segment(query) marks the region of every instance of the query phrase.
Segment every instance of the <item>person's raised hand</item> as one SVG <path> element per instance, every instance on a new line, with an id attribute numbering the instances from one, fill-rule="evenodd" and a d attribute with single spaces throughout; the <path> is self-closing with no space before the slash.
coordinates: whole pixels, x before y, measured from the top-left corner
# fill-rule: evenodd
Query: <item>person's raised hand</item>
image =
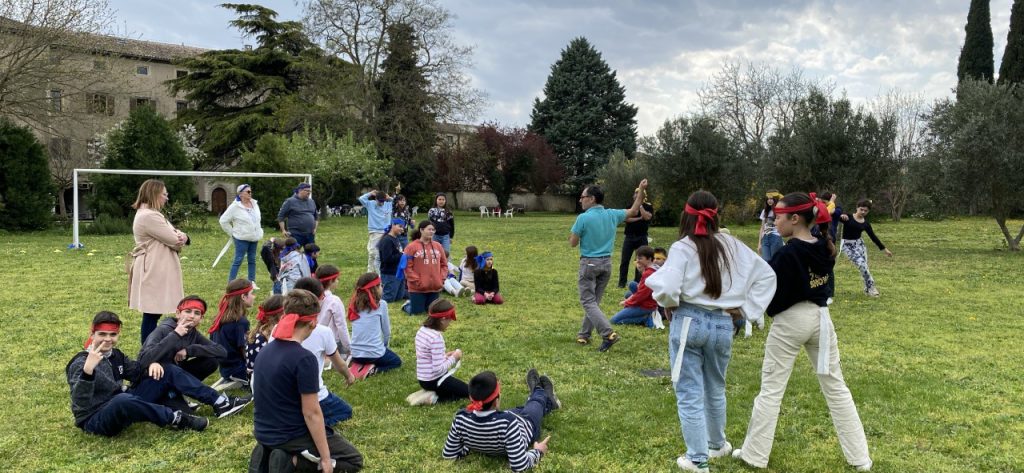
<path id="1" fill-rule="evenodd" d="M 185 336 L 188 331 L 192 327 L 190 323 L 182 319 L 179 319 L 177 325 L 173 331 L 180 336 Z"/>
<path id="2" fill-rule="evenodd" d="M 164 369 L 160 363 L 155 362 L 150 364 L 148 368 L 148 372 L 149 376 L 155 380 L 160 380 L 164 373 Z"/>
<path id="3" fill-rule="evenodd" d="M 92 375 L 95 368 L 103 358 L 103 354 L 100 348 L 103 342 L 97 338 L 91 343 L 87 349 L 88 354 L 82 370 L 87 374 Z"/>
<path id="4" fill-rule="evenodd" d="M 533 448 L 539 451 L 543 454 L 546 454 L 548 451 L 548 442 L 551 436 L 549 435 L 542 440 L 542 441 L 534 443 Z"/>
<path id="5" fill-rule="evenodd" d="M 641 190 L 645 190 L 647 188 L 648 184 L 648 180 L 645 178 L 640 182 L 638 186 Z"/>

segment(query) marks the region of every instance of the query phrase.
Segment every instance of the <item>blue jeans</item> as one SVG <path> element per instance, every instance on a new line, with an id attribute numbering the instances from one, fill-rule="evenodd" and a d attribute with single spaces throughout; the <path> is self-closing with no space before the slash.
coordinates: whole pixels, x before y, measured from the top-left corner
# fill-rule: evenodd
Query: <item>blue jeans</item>
<path id="1" fill-rule="evenodd" d="M 172 423 L 175 413 L 168 407 L 144 400 L 138 396 L 128 393 L 119 393 L 98 411 L 88 418 L 81 427 L 84 431 L 94 434 L 106 436 L 115 436 L 133 423 L 140 422 L 150 422 L 162 427 Z"/>
<path id="2" fill-rule="evenodd" d="M 638 283 L 634 281 L 630 281 L 626 286 L 627 290 L 624 295 L 623 299 L 627 299 L 633 295 L 638 289 Z"/>
<path id="3" fill-rule="evenodd" d="M 535 442 L 540 440 L 540 433 L 543 417 L 551 412 L 553 405 L 552 400 L 548 399 L 545 391 L 539 385 L 529 396 L 524 405 L 508 410 L 527 420 L 530 425 L 531 431 L 530 443 Z"/>
<path id="4" fill-rule="evenodd" d="M 256 272 L 256 257 L 258 242 L 249 241 L 233 238 L 235 250 L 235 253 L 229 275 L 229 282 L 235 279 L 243 258 L 247 258 L 248 265 L 247 268 L 249 281 L 255 282 Z"/>
<path id="5" fill-rule="evenodd" d="M 721 311 L 710 311 L 683 303 L 674 313 L 670 324 L 669 343 L 670 366 L 674 366 L 677 354 L 682 347 L 684 356 L 678 379 L 674 384 L 677 401 L 677 411 L 682 427 L 682 433 L 687 448 L 686 458 L 697 464 L 707 461 L 709 448 L 720 449 L 725 441 L 726 410 L 725 377 L 730 356 L 733 334 L 731 316 Z M 687 317 L 691 320 L 686 340 L 680 340 L 684 321 Z"/>
<path id="6" fill-rule="evenodd" d="M 656 310 L 652 309 L 647 309 L 640 307 L 625 307 L 613 316 L 610 322 L 613 324 L 638 324 L 647 326 L 649 328 L 653 327 L 653 322 L 650 315 Z"/>
<path id="7" fill-rule="evenodd" d="M 275 295 L 281 295 L 282 293 L 282 284 L 280 280 L 275 280 L 273 283 L 272 290 L 272 294 Z"/>
<path id="8" fill-rule="evenodd" d="M 329 393 L 328 396 L 319 402 L 323 415 L 325 426 L 331 426 L 351 418 L 354 413 L 351 406 L 333 393 Z"/>
<path id="9" fill-rule="evenodd" d="M 772 257 L 783 247 L 784 243 L 782 238 L 779 234 L 769 233 L 763 236 L 761 242 L 761 257 L 766 261 L 771 261 Z"/>
<path id="10" fill-rule="evenodd" d="M 421 293 L 409 292 L 408 295 L 409 301 L 408 305 L 403 306 L 403 310 L 407 312 L 410 316 L 427 312 L 427 310 L 430 304 L 439 298 L 439 292 Z"/>
<path id="11" fill-rule="evenodd" d="M 389 349 L 385 349 L 385 353 L 380 357 L 375 359 L 367 358 L 353 358 L 351 362 L 363 364 L 374 364 L 375 366 L 376 373 L 380 373 L 399 368 L 401 366 L 402 362 L 399 356 Z"/>
<path id="12" fill-rule="evenodd" d="M 310 243 L 315 243 L 315 234 L 311 233 L 305 233 L 294 231 L 290 231 L 291 238 L 295 238 L 298 245 L 303 246 Z"/>
<path id="13" fill-rule="evenodd" d="M 405 280 L 400 280 L 393 274 L 382 274 L 380 276 L 382 281 L 383 293 L 382 298 L 389 303 L 408 298 Z"/>
<path id="14" fill-rule="evenodd" d="M 435 235 L 433 236 L 433 240 L 441 244 L 444 249 L 446 253 L 450 254 L 451 239 L 451 235 Z"/>

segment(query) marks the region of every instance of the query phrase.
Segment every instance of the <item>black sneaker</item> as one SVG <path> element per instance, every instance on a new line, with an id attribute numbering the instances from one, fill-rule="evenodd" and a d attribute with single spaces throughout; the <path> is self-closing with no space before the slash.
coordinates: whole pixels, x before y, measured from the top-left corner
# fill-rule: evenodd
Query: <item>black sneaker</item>
<path id="1" fill-rule="evenodd" d="M 172 427 L 178 430 L 184 430 L 203 431 L 208 425 L 208 419 L 186 413 L 180 410 L 174 412 L 174 417 L 171 423 Z"/>
<path id="2" fill-rule="evenodd" d="M 561 408 L 561 403 L 554 391 L 553 384 L 550 378 L 545 375 L 539 376 L 539 384 L 545 392 L 548 399 L 552 406 L 550 410 Z"/>
<path id="3" fill-rule="evenodd" d="M 539 375 L 536 369 L 532 368 L 527 372 L 526 378 L 526 382 L 531 394 L 540 383 Z"/>
<path id="4" fill-rule="evenodd" d="M 601 352 L 605 352 L 609 350 L 613 345 L 619 341 L 621 337 L 616 332 L 612 332 L 608 337 L 606 337 L 597 351 Z"/>
<path id="5" fill-rule="evenodd" d="M 241 397 L 233 397 L 228 397 L 227 401 L 221 404 L 213 406 L 215 414 L 217 418 L 223 418 L 238 412 L 247 406 L 252 400 L 252 398 L 247 396 Z"/>

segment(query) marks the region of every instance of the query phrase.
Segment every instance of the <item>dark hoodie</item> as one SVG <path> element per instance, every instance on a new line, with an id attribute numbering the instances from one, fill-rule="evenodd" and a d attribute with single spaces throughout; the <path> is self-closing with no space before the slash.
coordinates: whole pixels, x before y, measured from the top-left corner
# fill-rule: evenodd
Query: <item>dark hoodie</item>
<path id="1" fill-rule="evenodd" d="M 166 363 L 175 363 L 174 356 L 180 349 L 185 349 L 187 358 L 198 357 L 206 357 L 220 359 L 226 357 L 227 353 L 224 347 L 211 341 L 201 334 L 193 327 L 183 336 L 179 336 L 175 330 L 178 323 L 177 319 L 173 317 L 167 317 L 161 321 L 157 328 L 149 335 L 139 353 L 139 363 L 146 367 L 153 362 Z"/>
<path id="2" fill-rule="evenodd" d="M 769 316 L 773 316 L 786 310 L 798 302 L 809 301 L 819 306 L 824 307 L 829 296 L 829 288 L 828 283 L 835 261 L 830 254 L 826 241 L 820 237 L 816 243 L 810 243 L 792 237 L 774 256 L 769 263 L 777 277 L 777 288 L 774 296 L 766 311 Z"/>
<path id="3" fill-rule="evenodd" d="M 81 427 L 94 414 L 101 409 L 116 395 L 125 391 L 124 381 L 128 381 L 134 385 L 139 381 L 142 375 L 140 364 L 130 359 L 119 350 L 115 348 L 94 368 L 92 376 L 83 371 L 88 352 L 83 350 L 74 356 L 65 368 L 71 395 L 71 409 L 74 415 L 76 426 Z"/>

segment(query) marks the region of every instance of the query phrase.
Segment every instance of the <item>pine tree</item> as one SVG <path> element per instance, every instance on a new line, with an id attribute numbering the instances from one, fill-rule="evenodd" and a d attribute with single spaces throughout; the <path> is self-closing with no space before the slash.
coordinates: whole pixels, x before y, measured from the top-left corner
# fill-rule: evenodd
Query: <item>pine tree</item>
<path id="1" fill-rule="evenodd" d="M 625 91 L 616 78 L 616 74 L 602 58 L 600 53 L 582 36 L 571 41 L 551 70 L 543 91 L 545 98 L 535 100 L 529 129 L 545 138 L 552 147 L 566 172 L 566 181 L 576 193 L 584 186 L 593 182 L 597 173 L 609 159 L 612 152 L 619 149 L 632 159 L 636 149 L 636 107 L 625 102 Z"/>
<path id="2" fill-rule="evenodd" d="M 965 29 L 966 34 L 965 41 L 960 54 L 957 73 L 958 83 L 968 79 L 993 81 L 994 75 L 994 45 L 991 27 L 989 0 L 972 0 Z"/>
<path id="3" fill-rule="evenodd" d="M 433 179 L 433 149 L 437 139 L 435 117 L 431 111 L 427 80 L 421 67 L 418 63 L 415 31 L 408 24 L 398 23 L 388 29 L 389 40 L 386 57 L 382 64 L 383 71 L 377 87 L 380 95 L 378 112 L 374 119 L 374 129 L 378 142 L 378 150 L 393 161 L 395 178 L 402 184 L 403 191 L 411 195 L 430 190 Z"/>
<path id="4" fill-rule="evenodd" d="M 48 159 L 42 147 L 29 129 L 15 126 L 5 120 L 0 120 L 0 156 L 4 157 L 0 162 L 0 228 L 15 230 L 32 230 L 46 228 L 52 219 L 52 213 L 55 203 L 55 190 L 48 167 Z"/>
<path id="5" fill-rule="evenodd" d="M 1024 0 L 1015 0 L 1012 6 L 1009 31 L 1007 37 L 1007 42 L 1002 59 L 999 71 L 999 84 L 1012 83 L 1017 84 L 1024 83 Z"/>

